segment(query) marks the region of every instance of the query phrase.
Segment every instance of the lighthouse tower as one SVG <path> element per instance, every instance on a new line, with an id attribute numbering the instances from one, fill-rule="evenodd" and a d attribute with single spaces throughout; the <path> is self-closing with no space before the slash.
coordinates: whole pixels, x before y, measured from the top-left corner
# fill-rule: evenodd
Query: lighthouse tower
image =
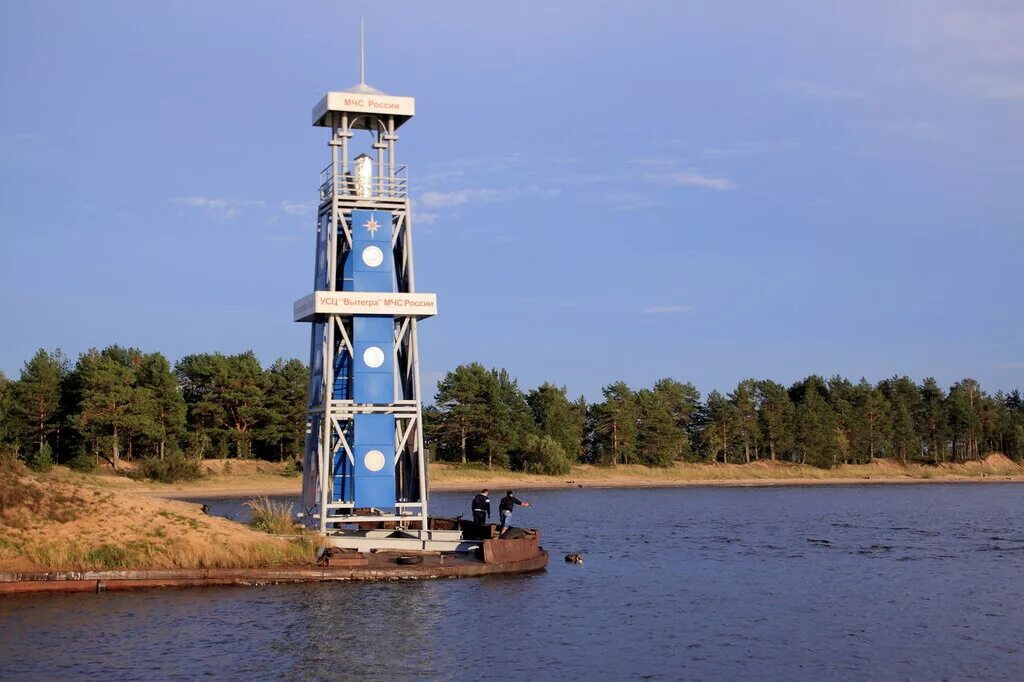
<path id="1" fill-rule="evenodd" d="M 340 535 L 371 522 L 396 521 L 401 528 L 427 530 L 427 494 L 418 355 L 418 321 L 437 313 L 436 295 L 415 292 L 412 237 L 406 168 L 396 161 L 397 131 L 414 116 L 414 98 L 387 95 L 361 82 L 346 91 L 327 93 L 312 110 L 312 124 L 329 130 L 330 161 L 320 174 L 315 270 L 312 293 L 294 303 L 294 320 L 311 323 L 309 400 L 302 501 L 305 518 L 324 535 Z"/>

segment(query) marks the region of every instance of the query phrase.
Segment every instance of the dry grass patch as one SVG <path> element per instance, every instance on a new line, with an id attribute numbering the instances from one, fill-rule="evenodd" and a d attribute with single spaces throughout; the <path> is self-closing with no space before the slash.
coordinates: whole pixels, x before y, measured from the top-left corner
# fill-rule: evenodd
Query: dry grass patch
<path id="1" fill-rule="evenodd" d="M 0 475 L 0 570 L 74 570 L 164 568 L 255 567 L 310 563 L 313 556 L 313 541 L 305 536 L 295 541 L 272 537 L 239 523 L 203 514 L 196 504 L 151 498 L 28 474 L 12 475 Z"/>
<path id="2" fill-rule="evenodd" d="M 295 516 L 292 504 L 287 504 L 273 501 L 266 496 L 259 496 L 251 499 L 243 505 L 251 510 L 253 518 L 250 524 L 254 529 L 273 534 L 287 534 L 296 532 Z"/>

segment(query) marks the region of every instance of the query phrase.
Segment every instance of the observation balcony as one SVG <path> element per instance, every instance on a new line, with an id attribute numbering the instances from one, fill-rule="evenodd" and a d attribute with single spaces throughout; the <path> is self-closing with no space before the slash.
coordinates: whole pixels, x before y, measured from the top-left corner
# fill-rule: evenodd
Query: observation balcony
<path id="1" fill-rule="evenodd" d="M 408 180 L 406 176 L 407 166 L 395 166 L 394 176 L 365 175 L 348 172 L 342 174 L 336 173 L 334 164 L 330 164 L 320 172 L 319 200 L 321 206 L 329 202 L 336 196 L 345 204 L 355 205 L 361 203 L 404 203 L 408 196 Z"/>

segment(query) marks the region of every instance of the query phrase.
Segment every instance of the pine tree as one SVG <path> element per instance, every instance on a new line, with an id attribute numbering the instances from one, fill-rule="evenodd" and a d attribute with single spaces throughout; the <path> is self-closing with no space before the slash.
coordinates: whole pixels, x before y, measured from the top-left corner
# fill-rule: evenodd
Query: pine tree
<path id="1" fill-rule="evenodd" d="M 854 461 L 860 463 L 869 463 L 880 453 L 888 449 L 888 435 L 891 431 L 890 422 L 890 405 L 880 391 L 863 378 L 852 390 L 851 399 L 853 411 L 850 434 L 850 452 Z"/>
<path id="2" fill-rule="evenodd" d="M 175 370 L 186 406 L 189 447 L 190 454 L 200 458 L 208 455 L 207 447 L 212 446 L 214 456 L 227 454 L 226 431 L 225 427 L 226 417 L 224 406 L 217 400 L 217 393 L 222 364 L 219 354 L 198 354 L 185 356 L 176 363 Z"/>
<path id="3" fill-rule="evenodd" d="M 591 412 L 592 429 L 594 436 L 593 457 L 596 461 L 614 464 L 625 464 L 633 460 L 636 449 L 636 439 L 638 415 L 635 394 L 626 383 L 619 381 L 602 388 L 603 402 L 593 405 Z"/>
<path id="4" fill-rule="evenodd" d="M 550 383 L 545 383 L 527 394 L 526 399 L 531 411 L 533 420 L 541 435 L 547 435 L 560 445 L 564 453 L 574 460 L 577 458 L 582 446 L 585 414 L 585 403 L 584 401 L 582 414 L 578 404 L 569 402 L 564 387 L 558 387 Z"/>
<path id="5" fill-rule="evenodd" d="M 253 437 L 257 427 L 266 417 L 266 379 L 258 360 L 252 350 L 240 354 L 227 356 L 218 353 L 186 356 L 177 364 L 176 369 L 188 409 L 189 426 L 201 435 L 208 434 L 219 441 L 219 451 L 226 455 L 228 442 L 233 443 L 236 456 L 246 458 L 251 455 Z"/>
<path id="6" fill-rule="evenodd" d="M 905 463 L 919 456 L 922 450 L 920 438 L 918 436 L 915 417 L 920 413 L 920 396 L 916 383 L 904 376 L 885 380 L 879 383 L 879 389 L 890 404 L 890 442 L 893 455 Z"/>
<path id="7" fill-rule="evenodd" d="M 463 464 L 469 460 L 473 446 L 486 436 L 490 396 L 487 387 L 493 382 L 493 378 L 479 362 L 466 365 L 461 365 L 449 373 L 439 382 L 435 399 L 439 414 L 439 422 L 436 426 L 441 454 L 456 454 Z"/>
<path id="8" fill-rule="evenodd" d="M 720 453 L 723 463 L 729 463 L 731 454 L 736 450 L 739 438 L 738 429 L 738 412 L 734 404 L 718 391 L 712 391 L 707 398 L 704 410 L 701 417 L 702 426 L 701 435 L 702 446 L 707 455 L 708 460 L 716 463 Z"/>
<path id="9" fill-rule="evenodd" d="M 289 457 L 294 458 L 301 457 L 303 453 L 307 423 L 307 395 L 309 379 L 309 372 L 304 363 L 297 359 L 285 360 L 279 357 L 266 373 L 267 395 L 265 418 L 258 431 L 258 438 L 280 462 Z"/>
<path id="10" fill-rule="evenodd" d="M 762 438 L 768 449 L 770 459 L 774 461 L 779 457 L 789 456 L 793 447 L 793 422 L 795 409 L 785 388 L 779 384 L 768 380 L 756 382 L 755 391 L 755 401 Z"/>
<path id="11" fill-rule="evenodd" d="M 655 383 L 653 390 L 658 399 L 664 404 L 670 415 L 675 432 L 675 442 L 671 450 L 674 458 L 688 460 L 696 460 L 697 454 L 693 445 L 692 434 L 694 417 L 700 407 L 701 399 L 700 392 L 690 383 L 684 383 L 664 377 Z"/>
<path id="12" fill-rule="evenodd" d="M 20 435 L 29 443 L 33 443 L 33 450 L 41 451 L 55 426 L 55 417 L 60 399 L 60 387 L 63 376 L 67 370 L 67 361 L 59 349 L 51 353 L 39 348 L 32 359 L 24 364 L 19 378 L 14 387 L 14 415 Z"/>
<path id="13" fill-rule="evenodd" d="M 946 401 L 953 456 L 962 462 L 979 458 L 978 442 L 981 436 L 982 427 L 979 411 L 982 394 L 979 384 L 973 379 L 965 379 L 951 387 Z"/>
<path id="14" fill-rule="evenodd" d="M 855 433 L 861 425 L 861 420 L 854 404 L 855 388 L 849 380 L 839 376 L 835 375 L 828 380 L 827 387 L 830 405 L 836 418 L 836 462 L 848 463 L 854 457 Z"/>
<path id="15" fill-rule="evenodd" d="M 155 444 L 156 455 L 162 460 L 165 456 L 168 444 L 177 452 L 186 434 L 186 406 L 177 379 L 167 359 L 160 353 L 143 354 L 138 369 L 136 387 L 144 407 L 137 411 L 143 415 L 147 438 Z"/>
<path id="16" fill-rule="evenodd" d="M 124 363 L 119 347 L 115 353 L 108 349 L 103 352 L 92 349 L 80 356 L 75 371 L 79 376 L 81 390 L 80 401 L 74 421 L 76 427 L 93 445 L 94 450 L 108 449 L 110 456 L 104 456 L 115 470 L 119 466 L 125 433 L 133 424 L 132 411 L 137 395 L 134 389 L 134 378 L 131 366 Z"/>
<path id="17" fill-rule="evenodd" d="M 676 426 L 668 406 L 657 392 L 643 388 L 634 395 L 637 409 L 636 456 L 638 462 L 650 466 L 667 466 L 677 457 L 679 440 Z"/>
<path id="18" fill-rule="evenodd" d="M 796 406 L 795 450 L 798 462 L 826 468 L 834 465 L 838 458 L 837 423 L 835 414 L 829 403 L 827 390 L 824 380 L 817 376 L 812 375 L 790 388 L 790 396 Z"/>
<path id="19" fill-rule="evenodd" d="M 949 430 L 945 401 L 946 397 L 943 391 L 934 378 L 929 377 L 924 380 L 920 389 L 921 400 L 916 420 L 918 431 L 922 438 L 925 450 L 932 461 L 936 463 L 941 463 L 947 459 L 948 452 Z"/>
<path id="20" fill-rule="evenodd" d="M 755 380 L 749 379 L 739 383 L 736 389 L 728 396 L 735 410 L 737 444 L 743 453 L 744 463 L 750 463 L 753 454 L 756 459 L 760 438 L 760 431 L 755 396 Z"/>
<path id="21" fill-rule="evenodd" d="M 507 466 L 511 463 L 510 452 L 522 450 L 525 438 L 529 435 L 533 435 L 535 430 L 530 414 L 530 409 L 525 397 L 518 387 L 517 381 L 511 377 L 505 369 L 492 369 L 489 374 L 490 380 L 485 384 L 488 409 L 483 427 L 488 469 L 496 463 L 500 466 Z"/>
<path id="22" fill-rule="evenodd" d="M 14 383 L 0 370 L 0 449 L 14 444 L 18 438 L 14 426 Z"/>
<path id="23" fill-rule="evenodd" d="M 1024 459 L 1024 399 L 1019 390 L 1014 390 L 1005 395 L 1004 402 L 1008 414 L 1006 454 L 1017 461 Z"/>

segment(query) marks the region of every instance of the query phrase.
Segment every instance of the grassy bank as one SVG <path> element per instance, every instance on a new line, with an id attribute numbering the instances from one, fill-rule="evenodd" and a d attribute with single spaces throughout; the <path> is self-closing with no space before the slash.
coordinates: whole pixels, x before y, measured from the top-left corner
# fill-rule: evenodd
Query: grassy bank
<path id="1" fill-rule="evenodd" d="M 224 568 L 257 567 L 309 563 L 313 555 L 312 543 L 274 537 L 233 521 L 204 515 L 198 505 L 135 494 L 81 480 L 71 481 L 68 473 L 33 474 L 16 465 L 0 473 L 0 571 L 81 570 L 163 568 Z"/>

